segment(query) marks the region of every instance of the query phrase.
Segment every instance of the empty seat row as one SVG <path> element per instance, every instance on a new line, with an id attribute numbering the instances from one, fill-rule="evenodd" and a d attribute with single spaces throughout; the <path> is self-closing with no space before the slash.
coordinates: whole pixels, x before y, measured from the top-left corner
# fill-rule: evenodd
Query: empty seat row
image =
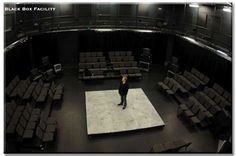
<path id="1" fill-rule="evenodd" d="M 196 92 L 195 97 L 201 104 L 202 106 L 212 114 L 214 115 L 218 112 L 221 111 L 221 107 L 220 107 L 211 99 L 202 92 Z"/>
<path id="2" fill-rule="evenodd" d="M 104 71 L 102 70 L 94 70 L 89 72 L 91 72 L 91 75 L 89 76 L 85 76 L 84 74 L 83 79 L 100 79 L 106 77 L 104 75 Z"/>
<path id="3" fill-rule="evenodd" d="M 121 69 L 120 72 L 121 75 L 126 74 L 130 77 L 140 77 L 143 75 L 140 73 L 140 69 L 136 68 L 130 68 L 128 69 Z"/>
<path id="4" fill-rule="evenodd" d="M 36 86 L 32 94 L 32 103 L 36 105 L 34 106 L 38 106 L 38 104 L 41 104 L 46 101 L 47 96 L 49 88 L 51 84 L 49 83 L 43 83 L 41 79 L 38 84 Z"/>
<path id="5" fill-rule="evenodd" d="M 106 63 L 101 63 L 103 62 L 99 63 L 79 63 L 79 68 L 82 69 L 87 69 L 85 68 L 90 69 L 105 68 L 106 68 Z"/>
<path id="6" fill-rule="evenodd" d="M 137 62 L 133 61 L 129 61 L 131 62 L 114 62 L 112 63 L 113 67 L 113 68 L 117 68 L 128 67 L 137 67 Z"/>
<path id="7" fill-rule="evenodd" d="M 60 84 L 58 84 L 56 85 L 53 81 L 52 84 L 49 90 L 49 95 L 52 99 L 54 102 L 60 102 L 58 101 L 62 100 L 64 92 L 64 86 Z"/>
<path id="8" fill-rule="evenodd" d="M 6 129 L 6 133 L 10 135 L 10 134 L 14 134 L 16 129 L 17 125 L 20 124 L 24 126 L 32 127 L 32 124 L 27 125 L 27 123 L 28 121 L 33 122 L 37 122 L 40 115 L 41 111 L 42 110 L 34 108 L 28 104 L 26 106 L 20 105 L 18 105 L 14 111 L 13 115 L 11 116 L 9 122 L 5 125 L 7 125 Z M 7 121 L 7 115 L 6 117 L 6 123 Z M 13 102 L 14 104 L 14 101 Z"/>
<path id="9" fill-rule="evenodd" d="M 184 88 L 188 91 L 190 91 L 192 89 L 196 89 L 196 86 L 193 84 L 183 76 L 181 75 L 177 75 L 177 73 L 174 77 L 175 80 Z"/>
<path id="10" fill-rule="evenodd" d="M 54 119 L 50 117 L 46 119 L 41 119 L 39 124 L 36 129 L 35 136 L 35 140 L 36 138 L 37 142 L 39 142 L 41 150 L 44 150 L 47 145 L 48 144 L 54 142 L 56 138 L 57 130 L 58 124 L 57 126 L 57 121 Z"/>
<path id="11" fill-rule="evenodd" d="M 109 54 L 110 57 L 115 56 L 132 56 L 132 52 L 130 51 L 110 51 Z"/>
<path id="12" fill-rule="evenodd" d="M 80 54 L 80 58 L 85 57 L 102 57 L 103 56 L 103 52 L 83 52 L 81 53 Z"/>
<path id="13" fill-rule="evenodd" d="M 224 96 L 223 95 L 230 101 L 231 100 L 230 95 L 225 89 L 224 91 L 224 88 L 219 85 L 220 84 L 214 83 L 212 88 L 212 90 L 213 88 L 216 93 L 214 94 L 219 94 L 220 96 Z"/>
<path id="14" fill-rule="evenodd" d="M 6 88 L 6 93 L 9 97 L 13 91 L 20 81 L 20 79 L 18 75 L 16 76 L 15 76 L 13 80 L 10 82 Z"/>
<path id="15" fill-rule="evenodd" d="M 231 106 L 231 102 L 229 101 L 227 101 L 227 99 L 217 93 L 214 89 L 207 87 L 205 87 L 203 91 L 204 94 L 210 98 L 217 104 L 221 107 L 224 108 L 226 106 Z"/>
<path id="16" fill-rule="evenodd" d="M 110 57 L 111 62 L 121 62 L 130 61 L 134 61 L 134 57 L 132 56 L 113 56 L 115 57 Z"/>
<path id="17" fill-rule="evenodd" d="M 197 69 L 193 68 L 191 70 L 192 75 L 200 81 L 202 85 L 206 85 L 209 81 L 210 79 L 205 75 L 198 71 Z"/>
<path id="18" fill-rule="evenodd" d="M 177 111 L 177 116 L 183 115 L 184 117 L 188 118 L 190 122 L 194 125 L 199 125 L 203 127 L 205 127 L 211 124 L 211 122 L 213 115 L 201 105 L 201 104 L 195 97 L 191 96 L 188 98 L 188 102 L 184 104 L 180 104 Z"/>
<path id="19" fill-rule="evenodd" d="M 40 117 L 40 111 L 35 113 L 31 112 L 30 113 L 28 109 L 25 109 L 21 117 L 20 118 L 16 128 L 16 132 L 21 139 L 29 139 L 33 138 L 34 131 L 36 127 L 36 123 L 37 124 Z"/>
<path id="20" fill-rule="evenodd" d="M 202 82 L 194 76 L 189 72 L 185 70 L 183 74 L 184 77 L 192 83 L 195 87 L 196 88 L 197 88 L 201 85 L 204 85 L 200 83 Z"/>
<path id="21" fill-rule="evenodd" d="M 178 90 L 181 94 L 186 95 L 188 94 L 188 91 L 175 80 L 172 78 L 170 78 L 166 77 L 163 82 L 158 82 L 158 86 L 166 92 L 167 94 L 172 95 L 176 93 Z"/>
<path id="22" fill-rule="evenodd" d="M 20 81 L 14 89 L 10 94 L 10 96 L 8 93 L 8 97 L 10 97 L 12 99 L 18 97 L 16 96 L 23 97 L 24 94 L 30 85 L 31 81 L 30 83 L 30 78 L 25 79 L 27 80 L 20 80 Z"/>
<path id="23" fill-rule="evenodd" d="M 90 57 L 86 58 L 80 58 L 80 63 L 91 63 L 102 62 L 106 62 L 105 59 L 105 57 Z"/>

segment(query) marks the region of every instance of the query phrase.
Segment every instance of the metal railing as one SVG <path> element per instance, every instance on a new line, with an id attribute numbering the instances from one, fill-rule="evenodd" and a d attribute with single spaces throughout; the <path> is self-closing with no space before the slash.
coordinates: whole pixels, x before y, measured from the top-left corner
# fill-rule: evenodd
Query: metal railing
<path id="1" fill-rule="evenodd" d="M 207 44 L 216 45 L 222 47 L 231 55 L 232 40 L 232 36 L 228 35 L 218 32 L 214 32 L 204 27 L 198 25 L 194 25 L 185 23 L 180 23 L 177 25 L 171 25 L 171 19 L 156 18 L 139 16 L 122 16 L 100 15 L 95 16 L 62 16 L 48 17 L 40 18 L 32 20 L 27 20 L 21 23 L 17 23 L 15 26 L 17 36 L 23 36 L 28 34 L 39 33 L 58 30 L 77 29 L 102 28 L 121 28 L 138 29 L 159 30 L 163 30 L 178 31 L 184 34 L 191 35 L 201 40 L 205 40 Z"/>

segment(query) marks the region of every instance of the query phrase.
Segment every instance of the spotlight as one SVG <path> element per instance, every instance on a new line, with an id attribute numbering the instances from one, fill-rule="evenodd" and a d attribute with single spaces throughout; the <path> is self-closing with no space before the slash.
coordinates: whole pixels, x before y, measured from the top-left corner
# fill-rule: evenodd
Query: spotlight
<path id="1" fill-rule="evenodd" d="M 113 29 L 94 29 L 97 31 L 102 32 L 106 32 L 113 31 Z"/>
<path id="2" fill-rule="evenodd" d="M 190 7 L 198 8 L 200 6 L 196 3 L 191 3 L 193 4 L 189 4 L 189 8 Z"/>
<path id="3" fill-rule="evenodd" d="M 224 6 L 223 11 L 231 13 L 231 8 L 226 6 Z"/>
<path id="4" fill-rule="evenodd" d="M 143 30 L 139 29 L 134 31 L 138 32 L 147 33 L 152 33 L 154 31 L 150 30 Z"/>

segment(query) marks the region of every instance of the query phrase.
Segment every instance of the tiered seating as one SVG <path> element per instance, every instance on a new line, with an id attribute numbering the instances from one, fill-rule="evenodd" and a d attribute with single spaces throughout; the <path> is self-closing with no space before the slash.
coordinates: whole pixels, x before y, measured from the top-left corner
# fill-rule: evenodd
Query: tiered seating
<path id="1" fill-rule="evenodd" d="M 29 146 L 30 148 L 35 147 L 40 147 L 42 151 L 45 147 L 45 143 L 52 142 L 55 140 L 57 128 L 57 122 L 55 118 L 49 117 L 49 114 L 42 113 L 41 109 L 37 108 L 33 108 L 28 102 L 25 106 L 16 104 L 15 101 L 10 102 L 12 103 L 7 103 L 5 111 L 6 117 L 5 123 L 7 138 L 11 137 L 16 139 L 16 142 L 20 143 L 19 148 L 22 146 L 26 147 Z M 36 141 L 40 141 L 39 145 Z M 53 103 L 52 99 L 50 102 Z"/>
<path id="2" fill-rule="evenodd" d="M 208 126 L 212 123 L 211 122 L 213 115 L 212 113 L 208 111 L 210 109 L 206 109 L 195 97 L 191 96 L 188 98 L 188 102 L 183 104 L 180 104 L 177 111 L 177 116 L 183 115 L 184 117 L 188 118 L 191 123 L 191 124 L 196 125 L 200 125 L 198 126 L 204 127 Z"/>
<path id="3" fill-rule="evenodd" d="M 186 96 L 188 95 L 188 91 L 181 85 L 175 80 L 176 79 L 166 77 L 163 82 L 158 82 L 158 87 L 159 85 L 161 89 L 162 88 L 165 92 L 166 91 L 167 94 L 172 95 L 176 93 L 177 91 L 181 93 L 181 94 Z"/>
<path id="4" fill-rule="evenodd" d="M 171 95 L 175 94 L 177 90 L 182 94 L 180 95 L 187 95 L 187 96 L 191 93 L 193 93 L 199 89 L 201 89 L 208 83 L 210 79 L 206 76 L 201 73 L 194 68 L 193 68 L 191 73 L 187 71 L 183 71 L 185 72 L 181 75 L 182 74 L 175 74 L 175 72 L 172 76 L 171 81 L 168 81 L 171 79 L 167 79 L 165 78 L 164 82 L 158 82 L 158 84 L 161 88 L 167 92 L 167 94 L 171 94 Z M 229 94 L 226 93 L 227 98 Z M 201 88 L 198 87 L 202 86 L 201 87 Z M 168 89 L 166 88 L 169 87 Z M 174 87 L 175 86 L 177 87 Z"/>
<path id="5" fill-rule="evenodd" d="M 196 81 L 200 82 L 200 84 L 204 86 L 207 85 L 210 79 L 205 75 L 198 71 L 197 69 L 193 68 L 192 67 L 191 74 L 190 72 L 192 79 L 193 77 L 194 81 Z"/>
<path id="6" fill-rule="evenodd" d="M 18 105 L 14 102 L 16 101 L 12 101 L 11 103 L 7 104 L 6 109 L 6 133 L 7 135 L 11 135 L 15 133 L 16 128 L 18 126 L 18 130 L 18 133 L 22 134 L 23 137 L 22 127 L 24 129 L 32 129 L 38 120 L 41 112 L 40 109 L 32 108 L 28 103 L 26 106 L 20 105 L 16 106 Z M 20 124 L 20 126 L 19 127 L 18 125 Z"/>
<path id="7" fill-rule="evenodd" d="M 178 84 L 174 83 L 176 82 L 172 80 L 174 79 L 166 77 L 163 82 L 158 82 L 158 86 L 169 95 L 172 95 L 176 93 L 178 89 Z"/>
<path id="8" fill-rule="evenodd" d="M 126 74 L 130 77 L 140 77 L 142 76 L 138 67 L 137 68 L 137 63 L 138 62 L 134 61 L 134 56 L 132 56 L 132 52 L 130 51 L 111 51 L 113 52 L 109 52 L 109 58 L 114 70 L 116 71 L 120 71 L 120 74 Z"/>
<path id="9" fill-rule="evenodd" d="M 6 89 L 6 94 L 8 98 L 9 98 L 13 97 L 16 93 L 14 91 L 20 81 L 20 79 L 18 75 L 16 76 L 15 77 L 8 85 Z"/>
<path id="10" fill-rule="evenodd" d="M 104 57 L 102 52 L 89 52 L 85 53 L 80 53 L 79 71 L 80 72 L 82 73 L 83 76 L 81 77 L 84 79 L 95 79 L 104 78 L 104 71 L 108 70 L 107 69 L 106 65 L 106 61 L 105 57 Z M 81 72 L 84 72 L 86 70 L 87 70 L 92 74 L 90 75 L 86 75 Z"/>
<path id="11" fill-rule="evenodd" d="M 51 118 L 43 119 L 43 117 L 40 121 L 39 125 L 37 127 L 35 135 L 35 139 L 39 141 L 41 150 L 44 150 L 45 148 L 48 143 L 52 143 L 55 139 L 57 130 L 57 121 L 54 119 L 50 117 Z"/>
<path id="12" fill-rule="evenodd" d="M 232 97 L 230 93 L 229 92 L 225 90 L 220 86 L 216 83 L 214 83 L 212 88 L 206 87 L 204 88 L 203 93 L 204 94 L 207 96 L 213 101 L 221 108 L 225 108 L 227 106 L 231 106 L 232 101 Z"/>
<path id="13" fill-rule="evenodd" d="M 184 88 L 184 92 L 186 89 L 187 91 L 188 92 L 193 89 L 194 89 L 194 85 L 181 75 L 177 75 L 177 73 L 174 77 L 174 81 L 176 81 L 176 83 L 177 83 Z"/>
<path id="14" fill-rule="evenodd" d="M 35 106 L 39 106 L 39 104 L 41 104 L 45 102 L 47 97 L 48 92 L 50 85 L 50 83 L 43 83 L 42 80 L 39 80 L 39 81 L 34 90 L 32 94 L 32 102 Z"/>
<path id="15" fill-rule="evenodd" d="M 49 90 L 49 94 L 52 98 L 53 101 L 58 102 L 61 100 L 62 100 L 64 91 L 64 86 L 62 85 L 55 85 L 55 83 L 53 82 Z"/>
<path id="16" fill-rule="evenodd" d="M 199 124 L 203 127 L 207 126 L 211 123 L 211 119 L 215 117 L 217 114 L 219 112 L 227 106 L 231 106 L 231 96 L 229 92 L 225 91 L 222 87 L 215 83 L 214 84 L 212 88 L 210 88 L 206 86 L 203 91 L 197 91 L 194 95 L 194 96 L 189 97 L 189 101 L 185 104 L 183 104 L 179 105 L 178 111 L 178 115 L 182 114 L 190 120 L 192 124 L 197 125 L 195 124 Z"/>

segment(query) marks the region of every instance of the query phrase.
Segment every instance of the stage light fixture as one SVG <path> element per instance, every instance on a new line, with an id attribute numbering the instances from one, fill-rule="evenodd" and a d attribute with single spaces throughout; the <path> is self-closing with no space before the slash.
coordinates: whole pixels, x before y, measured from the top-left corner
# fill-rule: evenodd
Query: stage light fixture
<path id="1" fill-rule="evenodd" d="M 231 13 L 231 7 L 224 6 L 223 9 L 223 11 Z"/>
<path id="2" fill-rule="evenodd" d="M 188 5 L 190 6 L 188 7 L 198 8 L 200 6 L 196 3 L 192 3 Z"/>

